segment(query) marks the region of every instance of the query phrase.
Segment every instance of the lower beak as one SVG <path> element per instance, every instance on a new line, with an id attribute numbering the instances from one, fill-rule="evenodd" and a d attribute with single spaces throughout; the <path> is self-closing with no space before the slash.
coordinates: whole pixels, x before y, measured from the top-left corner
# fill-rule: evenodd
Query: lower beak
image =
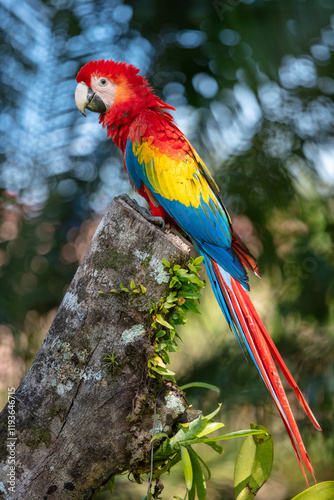
<path id="1" fill-rule="evenodd" d="M 90 88 L 83 82 L 80 82 L 77 86 L 75 92 L 75 102 L 77 107 L 82 114 L 86 117 L 86 108 L 94 112 L 103 113 L 106 111 L 106 107 L 104 103 L 100 97 Z"/>

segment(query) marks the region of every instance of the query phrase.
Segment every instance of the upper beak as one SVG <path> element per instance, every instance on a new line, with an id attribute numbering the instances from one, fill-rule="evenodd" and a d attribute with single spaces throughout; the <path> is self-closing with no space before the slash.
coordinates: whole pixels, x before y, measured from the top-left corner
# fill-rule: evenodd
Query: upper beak
<path id="1" fill-rule="evenodd" d="M 77 86 L 75 92 L 75 102 L 77 107 L 82 114 L 86 117 L 86 111 L 85 113 L 86 108 L 94 112 L 103 113 L 106 111 L 106 107 L 104 103 L 100 97 L 90 88 L 83 82 L 80 82 Z"/>

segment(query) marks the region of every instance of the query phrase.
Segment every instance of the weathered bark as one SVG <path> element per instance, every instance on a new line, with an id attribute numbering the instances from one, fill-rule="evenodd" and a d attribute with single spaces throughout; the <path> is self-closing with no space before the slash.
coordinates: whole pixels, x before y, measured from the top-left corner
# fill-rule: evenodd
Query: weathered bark
<path id="1" fill-rule="evenodd" d="M 0 415 L 1 446 L 0 461 L 0 498 L 13 499 L 90 499 L 110 477 L 126 470 L 135 471 L 144 468 L 150 454 L 150 440 L 152 436 L 154 405 L 157 401 L 156 430 L 170 431 L 176 419 L 186 417 L 186 402 L 175 386 L 160 377 L 150 378 L 147 373 L 147 363 L 153 352 L 150 337 L 150 304 L 159 300 L 166 290 L 168 277 L 161 262 L 161 257 L 183 264 L 188 258 L 189 248 L 176 237 L 166 234 L 148 222 L 121 199 L 115 199 L 98 228 L 90 246 L 63 300 L 52 325 L 34 362 L 15 394 L 16 441 L 9 440 L 7 423 L 8 407 Z M 147 288 L 147 294 L 109 293 L 110 289 L 119 289 L 120 282 L 129 287 L 131 279 Z M 15 443 L 15 492 L 9 488 L 8 444 Z M 103 366 L 105 353 L 117 355 L 116 363 L 108 370 Z"/>

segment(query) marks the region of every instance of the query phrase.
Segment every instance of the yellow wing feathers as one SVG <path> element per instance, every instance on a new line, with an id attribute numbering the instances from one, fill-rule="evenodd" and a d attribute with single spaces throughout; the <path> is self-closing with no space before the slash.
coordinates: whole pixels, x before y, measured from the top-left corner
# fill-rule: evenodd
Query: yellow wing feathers
<path id="1" fill-rule="evenodd" d="M 202 164 L 200 166 L 200 160 L 195 151 L 186 152 L 181 150 L 178 155 L 176 151 L 172 158 L 168 155 L 161 152 L 149 142 L 144 141 L 140 144 L 133 143 L 133 152 L 142 166 L 145 170 L 148 180 L 155 192 L 170 200 L 176 200 L 186 206 L 192 206 L 197 209 L 201 202 L 208 203 L 210 198 L 217 205 L 216 197 L 211 188 L 205 176 L 201 170 Z"/>

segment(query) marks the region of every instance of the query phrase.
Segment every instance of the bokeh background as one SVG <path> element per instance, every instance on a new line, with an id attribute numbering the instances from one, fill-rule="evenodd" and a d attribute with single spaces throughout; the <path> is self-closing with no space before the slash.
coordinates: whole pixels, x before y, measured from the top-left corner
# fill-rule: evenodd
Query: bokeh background
<path id="1" fill-rule="evenodd" d="M 84 63 L 97 58 L 124 60 L 139 67 L 162 98 L 177 108 L 174 117 L 214 174 L 237 230 L 259 260 L 263 279 L 251 279 L 252 298 L 283 356 L 301 386 L 324 430 L 316 433 L 292 397 L 291 401 L 319 481 L 333 479 L 334 447 L 333 420 L 334 360 L 334 263 L 332 249 L 334 230 L 334 58 L 334 0 L 196 0 L 190 1 L 118 0 L 0 0 L 1 57 L 0 94 L 0 373 L 1 408 L 6 403 L 7 387 L 17 386 L 33 360 L 56 311 L 100 219 L 114 196 L 124 192 L 134 196 L 122 167 L 121 155 L 107 138 L 93 112 L 84 119 L 76 109 L 73 97 L 76 73 Z M 202 295 L 201 316 L 191 317 L 188 324 L 179 331 L 183 338 L 182 351 L 173 357 L 172 365 L 180 384 L 192 381 L 205 381 L 221 387 L 220 396 L 211 391 L 189 389 L 189 402 L 209 413 L 222 401 L 221 419 L 226 425 L 226 432 L 248 427 L 251 420 L 270 428 L 276 445 L 272 477 L 257 498 L 287 500 L 306 487 L 284 427 L 251 362 L 246 362 L 237 342 L 225 324 L 209 289 Z M 213 476 L 208 485 L 209 500 L 233 499 L 233 465 L 241 442 L 228 442 L 223 456 L 205 455 Z M 146 487 L 131 484 L 126 477 L 117 481 L 114 499 L 136 499 L 144 497 Z M 164 479 L 166 499 L 185 495 L 181 467 Z M 98 499 L 111 498 L 106 489 Z"/>

